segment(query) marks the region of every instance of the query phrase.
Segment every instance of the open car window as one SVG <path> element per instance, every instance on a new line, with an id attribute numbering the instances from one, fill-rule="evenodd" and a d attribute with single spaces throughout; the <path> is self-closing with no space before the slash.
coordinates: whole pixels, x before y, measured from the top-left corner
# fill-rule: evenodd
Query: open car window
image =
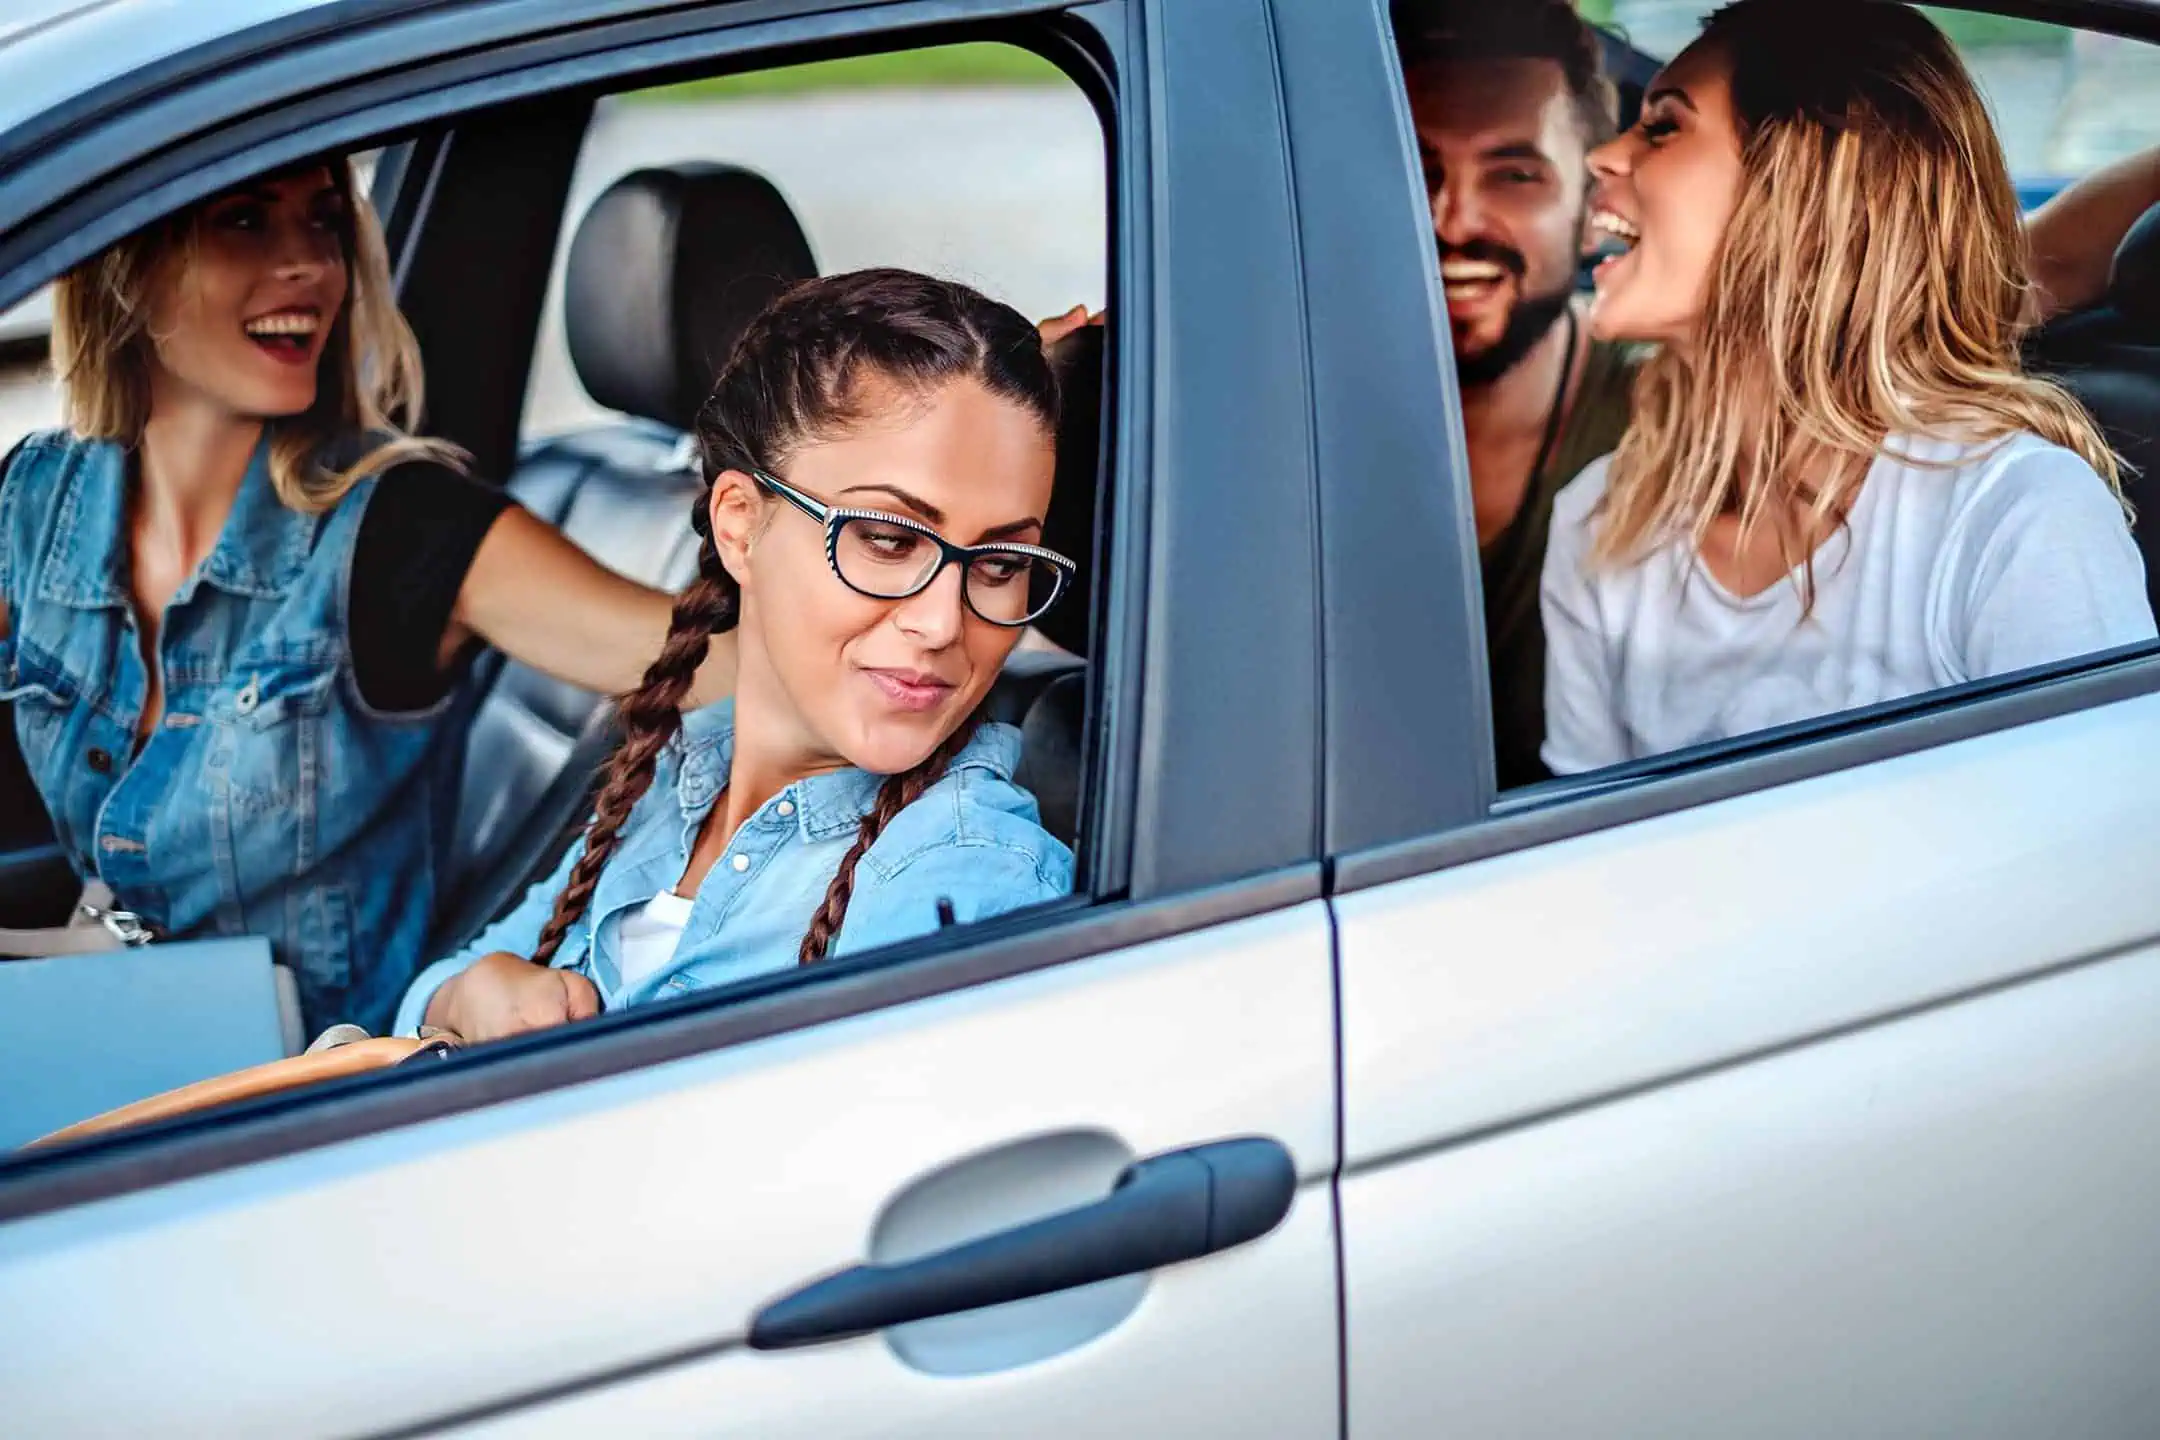
<path id="1" fill-rule="evenodd" d="M 2022 201 L 2036 207 L 2073 179 L 2160 142 L 2160 116 L 2140 100 L 2160 71 L 2153 47 L 2131 39 L 2018 17 L 1939 7 L 1919 6 L 1952 40 L 1985 94 Z M 1694 0 L 1584 0 L 1579 10 L 1651 66 L 1672 58 L 1693 39 L 1708 8 Z"/>
<path id="2" fill-rule="evenodd" d="M 1632 280 L 1629 251 L 1675 245 L 1676 211 L 1644 200 L 1631 171 L 1649 132 L 1599 151 L 1605 132 L 1530 134 L 1540 121 L 1523 109 L 1520 135 L 1502 130 L 1518 79 L 1505 58 L 1446 60 L 1450 44 L 1488 58 L 1515 42 L 1449 32 L 1445 6 L 1397 4 L 1397 39 L 1410 67 L 1409 103 L 1441 248 L 1444 322 L 1472 416 L 1494 413 L 1488 394 L 1528 385 L 1514 410 L 1550 417 L 1514 446 L 1471 425 L 1468 438 L 1482 577 L 1498 789 L 1510 809 L 1871 728 L 2144 653 L 2152 638 L 2154 527 L 2138 479 L 2149 471 L 2153 368 L 2144 279 L 2156 257 L 2151 228 L 2133 224 L 2160 193 L 2160 118 L 2138 100 L 2160 71 L 2160 48 L 2132 38 L 1944 7 L 1920 7 L 1972 78 L 2039 255 L 2030 272 L 2048 299 L 2061 302 L 2003 352 L 2040 382 L 2023 430 L 2036 449 L 2000 482 L 1995 471 L 1968 470 L 1956 483 L 1957 536 L 1993 526 L 2003 541 L 1963 559 L 1914 557 L 1894 565 L 1935 619 L 1847 647 L 1838 635 L 1873 631 L 1850 610 L 1907 604 L 1854 582 L 1863 573 L 1889 573 L 1893 565 L 1871 536 L 1913 529 L 1884 516 L 1907 486 L 1884 475 L 1931 473 L 1964 453 L 1886 437 L 1879 456 L 1855 457 L 1833 529 L 1787 545 L 1754 572 L 1668 545 L 1659 524 L 1632 520 L 1617 548 L 1604 540 L 1615 479 L 1626 482 L 1625 514 L 1649 515 L 1642 464 L 1617 455 L 1623 435 L 1665 447 L 1655 472 L 1691 475 L 1672 458 L 1674 424 L 1655 430 L 1630 422 L 1636 376 L 1659 367 L 1657 325 L 1602 296 L 1594 275 L 1608 266 L 1609 290 Z M 1700 34 L 1705 8 L 1675 0 L 1587 0 L 1579 12 L 1597 27 L 1623 128 L 1641 122 L 1642 86 Z M 2058 462 L 2100 473 L 2082 514 L 2029 515 L 2014 494 Z M 1540 287 L 1559 283 L 1567 240 L 1582 223 L 1585 257 L 1573 306 L 1548 308 Z M 1478 159 L 1472 152 L 1510 142 L 1509 153 L 1538 159 L 1510 189 L 1511 163 Z M 2080 620 L 2057 611 L 2066 584 L 2094 601 Z M 1571 337 L 1572 388 L 1554 389 L 1562 338 Z M 1531 83 L 1572 84 L 1557 64 Z M 1696 668 L 1669 668 L 1670 656 L 1696 656 Z"/>
<path id="3" fill-rule="evenodd" d="M 827 273 L 890 264 L 963 280 L 1040 318 L 1063 313 L 1079 302 L 1099 311 L 1106 300 L 1106 187 L 1100 123 L 1086 97 L 1050 62 L 1012 45 L 977 43 L 789 67 L 610 94 L 599 99 L 577 160 L 525 408 L 523 434 L 537 438 L 612 418 L 580 386 L 563 330 L 564 277 L 578 224 L 607 187 L 637 168 L 717 160 L 750 170 L 775 186 L 797 219 L 819 270 Z"/>
<path id="4" fill-rule="evenodd" d="M 1080 306 L 1100 312 L 1110 293 L 1105 116 L 1059 67 L 1021 46 L 977 41 L 706 77 L 678 64 L 664 83 L 547 100 L 544 126 L 524 111 L 478 111 L 425 131 L 389 135 L 354 159 L 358 188 L 392 174 L 394 275 L 424 363 L 435 370 L 429 433 L 465 437 L 510 425 L 521 432 L 508 464 L 466 477 L 545 520 L 607 570 L 670 594 L 697 580 L 695 412 L 750 315 L 795 282 L 883 265 L 959 280 L 1035 319 Z M 258 1091 L 222 1088 L 220 1077 L 288 1058 L 321 1032 L 351 966 L 387 963 L 411 972 L 463 951 L 546 882 L 578 842 L 617 732 L 608 698 L 492 651 L 473 657 L 423 723 L 441 728 L 433 834 L 421 836 L 435 897 L 422 944 L 409 955 L 318 963 L 284 952 L 291 937 L 238 902 L 182 932 L 151 920 L 156 942 L 91 974 L 94 956 L 28 961 L 0 976 L 24 982 L 8 1019 L 11 1062 L 48 1079 L 6 1112 L 0 1147 L 207 1080 L 195 1098 L 224 1103 Z M 977 822 L 1013 830 L 993 860 L 1040 850 L 1027 886 L 1065 896 L 1075 851 L 1088 851 L 1096 693 L 1091 665 L 1107 375 L 1099 326 L 1056 355 L 1069 423 L 1057 437 L 1057 499 L 1028 538 L 1069 562 L 1056 608 L 1031 627 L 983 704 L 981 742 L 1015 797 Z M 331 773 L 367 773 L 348 725 L 322 717 L 350 693 L 337 676 L 173 668 L 171 707 L 282 745 L 287 781 L 257 784 L 240 816 L 179 786 L 175 803 L 245 827 L 251 814 L 315 824 L 310 802 Z M 0 748 L 0 792 L 22 800 L 0 841 L 0 926 L 44 929 L 66 921 L 80 885 L 81 825 L 43 824 L 54 763 L 34 742 L 94 707 L 61 676 L 15 687 L 37 734 Z M 18 312 L 24 334 L 0 345 L 0 449 L 61 419 L 45 333 L 35 303 Z M 261 913 L 301 916 L 312 936 L 355 936 L 379 898 L 357 872 L 325 900 Z M 476 297 L 470 275 L 527 218 L 553 270 Z M 793 978 L 723 966 L 647 986 L 654 1003 L 703 1005 L 738 980 L 767 995 Z M 862 921 L 861 936 L 950 943 L 967 929 L 923 866 L 922 925 Z M 127 997 L 170 986 L 220 998 L 216 1025 L 158 1027 Z M 776 796 L 775 825 L 831 847 L 839 789 Z M 424 583 L 437 537 L 418 521 L 400 530 L 398 563 Z M 125 748 L 99 743 L 83 769 L 101 783 L 126 784 Z M 716 884 L 754 883 L 747 837 L 714 868 Z M 205 942 L 203 992 L 158 953 Z M 565 314 L 573 302 L 612 327 L 578 347 Z M 911 884 L 872 855 L 858 885 L 866 892 Z M 296 1074 L 335 1079 L 364 1051 L 351 1052 Z M 77 1046 L 83 1026 L 113 1027 L 114 1045 Z M 998 576 L 968 573 L 974 615 Z M 528 386 L 514 335 L 537 332 Z M 163 816 L 152 803 L 140 823 L 154 846 Z M 170 1108 L 128 1112 L 130 1123 L 181 1114 Z M 67 648 L 39 631 L 40 656 Z M 509 177 L 490 155 L 524 163 Z"/>

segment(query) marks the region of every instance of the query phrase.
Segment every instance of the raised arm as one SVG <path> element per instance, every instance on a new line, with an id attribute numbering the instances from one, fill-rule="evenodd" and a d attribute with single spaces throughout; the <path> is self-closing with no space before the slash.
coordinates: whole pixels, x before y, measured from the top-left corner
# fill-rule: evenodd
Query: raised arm
<path id="1" fill-rule="evenodd" d="M 2160 146 L 2117 161 L 2069 185 L 2027 218 L 2034 311 L 2029 316 L 2035 323 L 2096 303 L 2106 291 L 2113 254 L 2128 229 L 2160 198 Z"/>
<path id="2" fill-rule="evenodd" d="M 480 545 L 458 595 L 442 653 L 445 663 L 476 635 L 516 659 L 554 677 L 596 692 L 618 694 L 634 689 L 661 648 L 670 624 L 674 598 L 605 569 L 551 526 L 516 505 L 504 510 Z M 711 651 L 695 682 L 688 706 L 703 706 L 733 693 L 738 645 L 732 632 L 714 635 Z"/>

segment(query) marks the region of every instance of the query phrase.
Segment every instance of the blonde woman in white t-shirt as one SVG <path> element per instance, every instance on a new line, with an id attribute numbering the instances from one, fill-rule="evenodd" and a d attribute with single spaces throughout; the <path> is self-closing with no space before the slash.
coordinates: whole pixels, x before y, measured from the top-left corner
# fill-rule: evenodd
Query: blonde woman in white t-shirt
<path id="1" fill-rule="evenodd" d="M 1591 223 L 1630 246 L 1597 269 L 1594 334 L 1658 344 L 1637 385 L 1632 424 L 1617 452 L 1591 465 L 1557 500 L 1541 592 L 1548 650 L 1546 763 L 1569 773 L 2154 638 L 2155 628 L 2111 453 L 2088 416 L 2065 391 L 2020 371 L 2016 343 L 2032 308 L 2018 202 L 1984 105 L 1950 44 L 1918 11 L 1863 0 L 1743 0 L 1712 15 L 1701 37 L 1650 85 L 1639 125 L 1591 155 L 1599 186 Z"/>

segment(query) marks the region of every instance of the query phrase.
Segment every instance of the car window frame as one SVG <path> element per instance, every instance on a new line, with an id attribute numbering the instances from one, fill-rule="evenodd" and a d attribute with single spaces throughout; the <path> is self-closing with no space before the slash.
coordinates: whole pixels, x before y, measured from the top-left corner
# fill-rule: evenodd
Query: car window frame
<path id="1" fill-rule="evenodd" d="M 1100 82 L 1124 86 L 1106 120 L 1112 155 L 1112 374 L 1140 378 L 1119 388 L 1106 469 L 1114 506 L 1098 620 L 1101 772 L 1117 782 L 1095 787 L 1096 893 L 971 927 L 964 938 L 931 936 L 788 975 L 536 1035 L 417 1072 L 387 1071 L 0 1162 L 0 1222 L 628 1071 L 1304 903 L 1319 897 L 1317 736 L 1309 714 L 1260 704 L 1284 673 L 1318 691 L 1318 642 L 1297 647 L 1276 673 L 1230 684 L 1200 638 L 1243 602 L 1274 607 L 1292 633 L 1317 627 L 1318 581 L 1312 570 L 1256 575 L 1213 541 L 1223 507 L 1240 500 L 1291 556 L 1312 552 L 1310 469 L 1291 456 L 1263 475 L 1210 461 L 1210 445 L 1265 442 L 1208 422 L 1240 400 L 1234 363 L 1190 386 L 1152 362 L 1176 331 L 1220 336 L 1236 278 L 1198 268 L 1250 217 L 1233 205 L 1161 213 L 1166 166 L 1206 174 L 1238 135 L 1202 99 L 1183 146 L 1156 134 L 1170 72 L 1212 67 L 1211 82 L 1254 84 L 1250 66 L 1232 77 L 1209 48 L 1208 19 L 1251 24 L 1248 0 L 1184 0 L 1168 23 L 1160 0 L 1098 0 L 1067 7 L 1030 0 L 913 0 L 864 10 L 831 0 L 786 5 L 712 5 L 663 15 L 670 33 L 655 42 L 645 14 L 546 41 L 502 44 L 491 72 L 463 52 L 456 84 L 435 89 L 411 71 L 340 80 L 319 63 L 308 102 L 271 116 L 243 107 L 222 127 L 203 114 L 152 174 L 96 165 L 58 210 L 71 237 L 61 250 L 28 253 L 12 231 L 0 231 L 0 293 L 22 293 L 141 221 L 301 154 L 403 140 L 466 113 L 569 88 L 628 87 L 740 57 L 747 67 L 786 63 L 826 52 L 1018 37 L 1002 19 L 1058 27 L 1060 64 L 1100 66 Z M 1248 770 L 1268 775 L 1268 784 L 1244 810 L 1211 803 Z M 1287 225 L 1261 229 L 1260 250 L 1294 256 Z M 1193 277 L 1166 299 L 1153 282 L 1166 262 Z M 1277 321 L 1294 296 L 1244 302 L 1250 315 Z M 1303 382 L 1303 350 L 1273 362 Z M 377 29 L 364 37 L 377 58 L 387 38 Z M 1178 536 L 1176 566 L 1162 555 L 1169 534 Z M 1162 408 L 1182 423 L 1157 427 Z M 94 128 L 73 145 L 101 143 Z"/>
<path id="2" fill-rule="evenodd" d="M 530 247 L 485 260 L 493 283 L 477 290 L 464 282 L 474 256 L 506 228 L 558 223 L 567 201 L 576 159 L 590 128 L 594 103 L 581 93 L 570 92 L 467 116 L 397 147 L 399 159 L 370 193 L 382 217 L 396 295 L 428 360 L 427 421 L 430 432 L 463 448 L 473 476 L 491 484 L 512 474 L 523 452 L 519 424 L 554 259 L 552 247 Z"/>
<path id="3" fill-rule="evenodd" d="M 1329 894 L 1346 894 L 1441 870 L 2049 719 L 2160 690 L 2160 642 L 2125 647 L 1662 755 L 1618 767 L 1505 792 L 1494 785 L 1492 724 L 1481 587 L 1473 586 L 1468 605 L 1456 603 L 1452 590 L 1429 607 L 1389 606 L 1364 618 L 1383 627 L 1330 669 L 1330 688 L 1345 687 L 1336 711 L 1370 710 L 1404 688 L 1391 657 L 1464 651 L 1469 636 L 1469 659 L 1448 678 L 1459 693 L 1479 696 L 1480 717 L 1434 728 L 1437 755 L 1400 743 L 1382 759 L 1404 782 L 1395 798 L 1359 809 L 1347 793 L 1330 794 Z M 1478 552 L 1460 429 L 1460 399 L 1450 346 L 1443 344 L 1436 377 L 1445 390 L 1434 409 L 1449 429 L 1448 468 L 1434 488 L 1452 510 L 1438 526 L 1398 507 L 1388 508 L 1400 533 L 1418 530 L 1422 551 L 1448 567 L 1456 554 Z M 1954 8 L 1994 11 L 2160 44 L 2160 0 L 2032 0 Z M 1409 103 L 1396 68 L 1384 92 L 1396 115 L 1419 250 L 1429 258 L 1429 223 L 1410 138 Z M 1332 518 L 1369 478 L 1331 467 L 1322 473 L 1322 503 Z M 1330 775 L 1358 760 L 1343 734 L 1330 731 Z M 1317 353 L 1314 367 L 1323 373 L 1353 363 L 1346 354 Z M 1405 822 L 1404 797 L 1415 797 L 1423 813 Z M 1427 773 L 1435 764 L 1455 767 L 1452 782 Z M 1444 313 L 1435 300 L 1432 323 L 1446 336 Z M 1412 405 L 1414 392 L 1402 392 L 1395 408 Z"/>
<path id="4" fill-rule="evenodd" d="M 1362 0 L 1368 23 L 1346 25 L 1331 7 L 1281 5 L 1274 8 L 1293 163 L 1312 364 L 1326 634 L 1325 850 L 1337 855 L 1470 821 L 1484 812 L 1492 785 L 1491 707 L 1486 673 L 1482 589 L 1475 529 L 1458 523 L 1472 508 L 1453 354 L 1433 249 L 1429 205 L 1395 52 L 1388 0 Z"/>

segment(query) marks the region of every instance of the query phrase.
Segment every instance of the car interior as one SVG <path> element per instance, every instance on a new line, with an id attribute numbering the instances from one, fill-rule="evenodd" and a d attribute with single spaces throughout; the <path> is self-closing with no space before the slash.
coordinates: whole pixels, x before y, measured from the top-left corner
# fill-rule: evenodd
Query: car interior
<path id="1" fill-rule="evenodd" d="M 714 377 L 746 323 L 782 289 L 820 273 L 807 232 L 774 182 L 742 166 L 706 160 L 637 169 L 613 181 L 579 219 L 568 241 L 562 291 L 569 360 L 586 393 L 615 419 L 519 444 L 502 483 L 513 497 L 613 570 L 657 588 L 678 590 L 695 575 L 695 540 L 689 521 L 700 464 L 691 430 Z M 449 953 L 510 908 L 576 838 L 615 734 L 612 703 L 488 650 L 472 664 L 460 699 L 469 715 L 456 826 L 445 860 L 432 954 Z M 1105 385 L 1105 329 L 1089 326 L 1054 349 L 1064 389 L 1055 492 L 1041 543 L 1075 558 L 1080 568 L 1064 600 L 1014 652 L 987 702 L 992 717 L 1021 728 L 1025 741 L 1018 781 L 1039 796 L 1047 829 L 1071 845 L 1079 832 L 1089 710 L 1086 657 L 1091 643 Z M 51 925 L 64 919 L 79 887 L 56 844 L 7 724 L 0 730 L 0 925 Z M 427 313 L 411 313 L 435 381 L 437 359 Z"/>
<path id="2" fill-rule="evenodd" d="M 611 568 L 651 586 L 678 590 L 693 576 L 695 540 L 688 521 L 700 463 L 690 431 L 714 375 L 748 321 L 782 288 L 820 273 L 807 228 L 773 179 L 719 157 L 633 170 L 613 181 L 583 213 L 567 241 L 561 292 L 569 360 L 584 391 L 614 419 L 495 450 L 515 459 L 490 468 L 488 444 L 469 444 L 517 500 Z M 470 940 L 558 861 L 583 822 L 615 731 L 611 703 L 490 652 L 473 663 L 461 700 L 469 707 L 459 810 L 441 881 L 441 901 L 429 954 L 446 954 Z M 1046 828 L 1077 850 L 1091 761 L 1089 659 L 1096 630 L 1094 567 L 1100 562 L 1106 506 L 1107 330 L 1091 325 L 1062 340 L 1053 353 L 1064 382 L 1054 501 L 1041 542 L 1080 563 L 1070 595 L 1038 627 L 1041 642 L 1016 648 L 989 700 L 990 712 L 1023 734 L 1019 782 L 1037 796 Z M 2160 451 L 2160 205 L 2121 241 L 2103 301 L 2037 330 L 2027 343 L 2030 364 L 2061 379 L 2093 413 L 2127 465 L 2133 501 Z M 78 885 L 51 835 L 0 705 L 0 925 L 43 926 L 64 919 Z M 1607 33 L 1606 61 L 1619 89 L 1622 124 L 1632 123 L 1659 60 Z M 441 363 L 454 390 L 474 353 L 446 335 L 439 288 L 414 309 L 432 375 Z M 589 99 L 551 120 L 569 139 L 557 176 L 527 187 L 526 203 L 558 217 Z M 2143 506 L 2135 529 L 2156 606 L 2160 606 L 2160 522 Z M 545 281 L 528 256 L 519 294 L 529 338 Z M 506 112 L 497 128 L 518 131 L 524 122 Z"/>
<path id="3" fill-rule="evenodd" d="M 565 319 L 571 359 L 591 397 L 625 417 L 618 423 L 548 438 L 528 448 L 505 485 L 511 494 L 609 567 L 659 589 L 679 590 L 695 576 L 695 543 L 688 516 L 700 486 L 692 428 L 712 380 L 744 326 L 779 292 L 818 273 L 805 231 L 771 181 L 738 166 L 696 163 L 633 172 L 614 182 L 582 218 L 569 250 Z M 434 953 L 448 953 L 471 938 L 557 862 L 579 827 L 613 734 L 608 702 L 491 652 L 470 677 L 474 703 L 457 829 Z M 1024 729 L 1023 781 L 1042 799 L 1047 827 L 1069 844 L 1076 834 L 1091 586 L 1084 566 L 1071 596 L 1043 624 L 1054 649 L 1017 649 L 989 700 L 993 717 Z M 1101 330 L 1092 328 L 1069 342 L 1058 355 L 1069 396 L 1058 442 L 1058 478 L 1042 544 L 1077 557 L 1092 555 L 1102 372 Z"/>
<path id="4" fill-rule="evenodd" d="M 587 212 L 570 247 L 565 309 L 573 366 L 591 396 L 625 416 L 621 422 L 548 439 L 524 451 L 508 483 L 511 493 L 610 565 L 646 582 L 673 588 L 687 580 L 690 551 L 681 498 L 695 482 L 685 437 L 703 388 L 743 322 L 784 282 L 817 273 L 809 241 L 771 183 L 741 168 L 703 162 L 624 176 Z M 576 832 L 597 763 L 610 742 L 606 705 L 498 658 L 474 672 L 478 706 L 437 951 L 469 939 L 554 860 Z M 2036 330 L 2026 343 L 2027 364 L 2058 379 L 2091 410 L 2128 470 L 2124 481 L 2135 504 L 2160 445 L 2160 205 L 2121 241 L 2103 300 Z M 1092 565 L 1083 564 L 1072 595 L 1040 628 L 1055 649 L 1017 649 L 991 701 L 994 716 L 1020 727 L 1026 740 L 1020 780 L 1038 795 L 1047 827 L 1069 843 L 1076 837 L 1084 762 Z M 1096 555 L 1105 333 L 1090 326 L 1057 347 L 1066 382 L 1056 498 L 1045 543 L 1078 557 Z M 1620 124 L 1632 125 L 1660 60 L 1606 31 L 1605 63 L 1618 91 Z M 2141 504 L 2134 528 L 2156 608 L 2160 608 L 2160 522 Z M 1578 277 L 1585 291 L 1598 255 L 1589 255 Z"/>
<path id="5" fill-rule="evenodd" d="M 2132 529 L 2145 564 L 2148 593 L 2160 611 L 2160 524 L 2148 479 L 2160 463 L 2160 205 L 2154 206 L 2125 235 L 2114 254 L 2106 293 L 2096 305 L 2059 317 L 2039 329 L 2027 340 L 2027 364 L 2058 379 L 2093 415 L 2119 459 L 2126 465 L 2125 489 L 2137 511 Z"/>

